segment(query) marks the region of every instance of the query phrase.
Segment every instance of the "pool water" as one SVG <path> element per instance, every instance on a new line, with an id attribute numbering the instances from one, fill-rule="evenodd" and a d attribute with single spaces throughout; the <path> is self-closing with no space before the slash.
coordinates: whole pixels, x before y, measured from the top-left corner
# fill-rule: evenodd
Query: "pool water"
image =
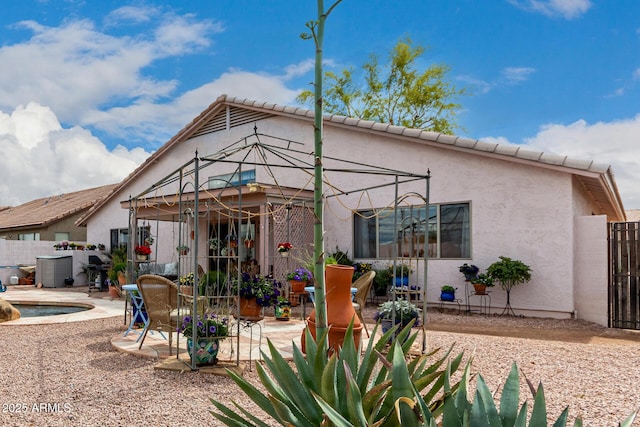
<path id="1" fill-rule="evenodd" d="M 20 304 L 18 303 L 11 303 L 19 312 L 20 310 L 21 317 L 32 317 L 49 316 L 65 314 L 70 314 L 88 310 L 90 307 L 76 306 L 52 305 Z"/>

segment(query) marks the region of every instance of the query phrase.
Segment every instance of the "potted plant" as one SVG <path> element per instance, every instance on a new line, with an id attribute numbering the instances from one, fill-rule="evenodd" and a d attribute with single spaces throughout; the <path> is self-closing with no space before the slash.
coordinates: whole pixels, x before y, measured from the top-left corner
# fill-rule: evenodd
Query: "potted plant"
<path id="1" fill-rule="evenodd" d="M 493 287 L 494 285 L 492 277 L 487 274 L 483 273 L 470 280 L 474 288 L 476 295 L 486 295 L 486 287 Z"/>
<path id="2" fill-rule="evenodd" d="M 382 269 L 376 269 L 376 274 L 373 281 L 374 293 L 377 296 L 386 296 L 392 277 L 392 272 L 387 267 Z"/>
<path id="3" fill-rule="evenodd" d="M 291 303 L 288 298 L 280 294 L 277 298 L 276 306 L 275 304 L 274 308 L 274 312 L 276 320 L 287 321 L 290 319 L 290 315 Z"/>
<path id="4" fill-rule="evenodd" d="M 370 263 L 361 262 L 357 262 L 353 264 L 354 270 L 353 281 L 357 280 L 359 278 L 366 273 L 372 270 L 372 264 Z"/>
<path id="5" fill-rule="evenodd" d="M 459 271 L 464 275 L 466 281 L 470 281 L 476 277 L 479 271 L 479 269 L 477 266 L 470 264 L 465 263 L 459 267 Z"/>
<path id="6" fill-rule="evenodd" d="M 179 278 L 180 290 L 181 293 L 187 295 L 193 295 L 193 288 L 195 281 L 195 276 L 193 272 L 192 273 L 188 273 L 188 274 Z"/>
<path id="7" fill-rule="evenodd" d="M 233 280 L 231 291 L 233 295 L 238 295 L 240 298 L 239 305 L 241 318 L 253 321 L 261 320 L 263 317 L 261 313 L 263 307 L 274 306 L 277 300 L 277 297 L 281 295 L 281 284 L 262 275 L 252 275 L 248 273 L 242 273 Z"/>
<path id="8" fill-rule="evenodd" d="M 531 280 L 531 269 L 529 266 L 518 260 L 514 260 L 508 257 L 500 256 L 500 261 L 496 261 L 487 268 L 487 273 L 494 281 L 498 281 L 503 289 L 507 292 L 507 302 L 502 314 L 506 312 L 510 312 L 515 315 L 510 304 L 510 293 L 513 287 Z"/>
<path id="9" fill-rule="evenodd" d="M 220 317 L 214 314 L 207 315 L 207 314 L 202 315 L 197 314 L 194 318 L 190 316 L 185 316 L 177 331 L 187 338 L 187 350 L 191 359 L 196 358 L 196 365 L 212 365 L 218 362 L 217 356 L 219 348 L 219 341 L 229 336 L 228 321 L 227 317 Z M 194 343 L 194 335 L 198 336 Z M 193 351 L 195 343 L 195 352 Z"/>
<path id="10" fill-rule="evenodd" d="M 222 242 L 217 238 L 211 238 L 208 240 L 209 248 L 213 251 L 214 255 L 218 253 L 217 252 L 222 246 Z"/>
<path id="11" fill-rule="evenodd" d="M 307 285 L 307 283 L 313 279 L 313 276 L 310 270 L 309 270 L 304 267 L 297 267 L 294 271 L 287 274 L 285 279 L 289 282 L 291 294 L 290 293 L 291 301 L 290 300 L 291 306 L 298 306 L 300 302 L 300 295 L 304 293 L 304 289 Z"/>
<path id="12" fill-rule="evenodd" d="M 443 301 L 454 301 L 455 299 L 455 290 L 457 289 L 450 285 L 445 285 L 441 287 L 441 292 L 440 299 Z"/>
<path id="13" fill-rule="evenodd" d="M 176 249 L 180 256 L 181 255 L 187 255 L 189 251 L 189 247 L 186 245 L 180 245 L 176 247 Z"/>
<path id="14" fill-rule="evenodd" d="M 294 271 L 287 274 L 286 278 L 289 282 L 291 286 L 292 291 L 297 292 L 303 292 L 307 282 L 313 279 L 312 273 L 307 269 L 303 267 L 297 267 Z"/>
<path id="15" fill-rule="evenodd" d="M 381 326 L 384 333 L 391 329 L 394 325 L 398 325 L 396 332 L 397 335 L 404 327 L 414 320 L 416 325 L 420 316 L 420 309 L 414 304 L 404 299 L 397 299 L 395 300 L 387 301 L 379 305 L 378 309 L 374 316 L 374 320 L 381 323 Z"/>
<path id="16" fill-rule="evenodd" d="M 409 285 L 409 276 L 413 271 L 409 264 L 404 263 L 395 263 L 395 285 L 400 287 Z M 394 264 L 390 264 L 388 268 L 392 277 L 393 277 L 394 268 Z"/>
<path id="17" fill-rule="evenodd" d="M 148 258 L 152 251 L 150 247 L 145 245 L 139 245 L 135 246 L 134 251 L 136 255 L 138 261 L 144 261 L 148 260 Z"/>
<path id="18" fill-rule="evenodd" d="M 282 243 L 278 243 L 277 248 L 278 253 L 283 257 L 288 257 L 289 253 L 293 247 L 291 243 L 287 242 L 280 242 Z"/>

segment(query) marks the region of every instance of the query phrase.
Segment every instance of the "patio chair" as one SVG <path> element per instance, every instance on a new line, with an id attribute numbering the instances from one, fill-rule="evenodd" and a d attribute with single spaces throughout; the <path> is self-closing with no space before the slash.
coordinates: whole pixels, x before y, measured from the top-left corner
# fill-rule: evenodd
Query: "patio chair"
<path id="1" fill-rule="evenodd" d="M 139 350 L 142 346 L 150 328 L 161 333 L 165 331 L 168 335 L 169 347 L 170 356 L 172 353 L 172 333 L 178 328 L 178 289 L 177 285 L 170 280 L 158 275 L 142 275 L 137 280 L 138 289 L 142 297 L 143 302 L 148 319 L 148 325 L 145 330 L 139 345 Z"/>
<path id="2" fill-rule="evenodd" d="M 352 287 L 357 289 L 354 297 L 353 306 L 363 326 L 368 337 L 370 336 L 363 317 L 363 308 L 365 307 L 366 301 L 371 289 L 375 275 L 376 275 L 375 271 L 370 271 L 365 273 L 352 284 Z"/>

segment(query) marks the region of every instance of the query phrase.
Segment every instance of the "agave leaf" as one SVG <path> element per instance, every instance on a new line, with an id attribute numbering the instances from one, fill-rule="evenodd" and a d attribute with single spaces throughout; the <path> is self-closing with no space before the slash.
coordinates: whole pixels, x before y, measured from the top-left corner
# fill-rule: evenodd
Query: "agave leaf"
<path id="1" fill-rule="evenodd" d="M 322 409 L 324 412 L 326 417 L 332 422 L 334 426 L 339 427 L 352 427 L 353 425 L 349 420 L 344 417 L 341 413 L 337 411 L 330 405 L 322 399 L 322 397 L 314 393 L 313 392 L 313 397 L 317 403 Z M 323 425 L 327 425 L 324 423 L 322 424 L 317 424 L 318 426 Z"/>
<path id="2" fill-rule="evenodd" d="M 444 378 L 443 371 L 437 372 L 435 370 L 427 369 L 425 371 L 425 375 L 418 379 L 414 382 L 418 390 L 422 391 L 429 384 L 435 379 L 435 382 L 430 390 L 423 397 L 426 402 L 431 402 L 444 386 Z M 464 353 L 460 353 L 454 360 L 448 361 L 446 366 L 448 366 L 451 372 L 456 372 L 461 365 Z M 440 358 L 436 363 L 440 366 L 446 361 Z M 452 347 L 446 354 L 450 354 Z M 470 359 L 468 363 L 472 363 Z"/>
<path id="3" fill-rule="evenodd" d="M 334 408 L 336 400 L 340 397 L 337 396 L 336 378 L 336 371 L 337 357 L 335 352 L 330 358 L 328 363 L 325 368 L 320 377 L 320 384 L 319 395 Z"/>
<path id="4" fill-rule="evenodd" d="M 320 423 L 322 416 L 322 412 L 318 406 L 312 398 L 309 388 L 302 384 L 296 374 L 288 363 L 277 350 L 270 340 L 268 340 L 268 345 L 271 352 L 271 358 L 265 357 L 262 361 L 272 374 L 275 380 L 273 383 L 269 383 L 268 375 L 261 375 L 261 370 L 257 369 L 262 382 L 279 401 L 289 401 L 294 412 L 299 411 L 301 417 L 305 417 L 312 422 Z M 277 390 L 275 383 L 276 381 L 281 390 Z M 273 384 L 272 388 L 267 386 Z"/>
<path id="5" fill-rule="evenodd" d="M 360 362 L 360 366 L 356 374 L 356 380 L 360 389 L 364 391 L 371 381 L 371 376 L 378 362 L 378 357 L 376 353 L 382 349 L 383 345 L 380 341 L 376 341 L 376 346 L 374 347 L 374 340 L 370 339 L 367 346 L 362 355 Z M 377 322 L 370 336 L 375 338 L 379 324 Z"/>
<path id="6" fill-rule="evenodd" d="M 368 425 L 368 421 L 362 405 L 362 397 L 357 384 L 347 362 L 343 362 L 345 374 L 347 381 L 346 394 L 347 412 L 351 421 L 354 426 L 360 426 L 364 427 Z"/>
<path id="7" fill-rule="evenodd" d="M 480 392 L 481 391 L 477 390 L 476 391 L 469 415 L 469 425 L 476 427 L 489 427 L 490 425 L 489 417 L 487 411 L 487 406 L 489 406 L 489 402 L 485 402 L 483 398 L 485 394 Z"/>
<path id="8" fill-rule="evenodd" d="M 527 416 L 528 406 L 526 400 L 521 407 L 520 412 L 519 410 L 518 416 L 514 425 L 514 427 L 526 427 Z"/>
<path id="9" fill-rule="evenodd" d="M 436 427 L 435 418 L 429 409 L 427 403 L 422 399 L 418 390 L 412 384 L 413 388 L 413 392 L 416 397 L 416 404 L 418 407 L 421 417 L 423 421 L 423 426 L 431 426 Z"/>
<path id="10" fill-rule="evenodd" d="M 518 414 L 519 396 L 519 390 L 520 392 L 518 369 L 515 361 L 512 365 L 510 372 L 503 388 L 500 403 L 500 415 L 503 425 L 509 426 L 514 424 Z"/>
<path id="11" fill-rule="evenodd" d="M 536 392 L 535 388 L 530 380 L 529 380 L 524 371 L 521 371 L 524 378 L 526 382 L 533 397 L 535 397 L 536 393 Z"/>
<path id="12" fill-rule="evenodd" d="M 638 412 L 639 411 L 635 411 L 626 418 L 621 424 L 620 422 L 620 427 L 630 427 L 633 423 L 635 419 Z M 576 419 L 576 423 L 579 421 L 580 421 L 580 425 L 582 424 L 581 420 L 577 420 Z"/>
<path id="13" fill-rule="evenodd" d="M 268 393 L 268 397 L 270 404 L 270 409 L 268 412 L 276 420 L 280 422 L 295 420 L 295 425 L 309 425 L 308 416 L 313 417 L 314 413 L 303 413 L 298 407 L 282 390 L 261 365 L 256 365 L 259 378 Z M 286 411 L 277 405 L 281 403 L 287 405 Z M 318 408 L 316 412 L 316 418 L 321 416 L 321 412 Z"/>
<path id="14" fill-rule="evenodd" d="M 569 410 L 569 409 L 570 408 L 566 407 L 556 421 L 554 422 L 553 427 L 566 427 Z"/>
<path id="15" fill-rule="evenodd" d="M 413 403 L 413 388 L 403 353 L 399 349 L 399 345 L 397 341 L 394 343 L 395 349 L 394 354 L 392 374 L 392 391 L 391 395 L 395 403 L 402 398 L 409 398 Z M 400 411 L 398 414 L 402 422 L 406 422 L 406 420 L 412 420 L 416 418 L 415 414 L 411 409 L 404 405 L 400 405 Z"/>
<path id="16" fill-rule="evenodd" d="M 542 383 L 539 383 L 539 385 L 535 395 L 534 403 L 529 423 L 529 427 L 546 427 L 547 423 L 546 403 Z"/>
<path id="17" fill-rule="evenodd" d="M 461 379 L 458 385 L 458 389 L 454 396 L 455 405 L 457 409 L 457 415 L 460 420 L 467 418 L 468 420 L 472 405 L 469 401 L 468 398 L 469 383 L 471 374 L 471 362 L 469 361 L 466 365 Z M 454 389 L 451 385 L 451 364 L 449 363 L 445 372 L 445 380 L 446 378 L 445 387 L 446 392 L 450 395 L 453 393 Z"/>
<path id="18" fill-rule="evenodd" d="M 248 382 L 243 378 L 231 370 L 227 370 L 227 373 L 232 380 L 244 391 L 246 395 L 264 411 L 274 419 L 278 420 L 278 414 L 274 410 L 269 399 L 260 391 Z"/>
<path id="19" fill-rule="evenodd" d="M 256 425 L 250 424 L 246 421 L 246 417 L 242 416 L 233 410 L 234 409 L 229 408 L 223 404 L 212 399 L 210 399 L 211 403 L 221 412 L 217 413 L 213 411 L 210 411 L 211 415 L 222 422 L 228 426 L 240 426 L 247 427 Z M 267 425 L 258 419 L 259 423 L 258 426 L 267 427 Z M 239 408 L 237 404 L 234 401 L 234 405 Z"/>
<path id="20" fill-rule="evenodd" d="M 483 401 L 484 411 L 488 424 L 493 427 L 502 427 L 502 421 L 498 413 L 493 397 L 492 393 L 481 375 L 478 375 L 477 388 L 477 394 L 481 396 Z"/>

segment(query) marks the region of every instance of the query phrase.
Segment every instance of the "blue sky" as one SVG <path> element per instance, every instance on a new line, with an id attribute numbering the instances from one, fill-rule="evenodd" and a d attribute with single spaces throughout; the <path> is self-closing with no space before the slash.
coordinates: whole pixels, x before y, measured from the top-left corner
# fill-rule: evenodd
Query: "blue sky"
<path id="1" fill-rule="evenodd" d="M 308 21 L 316 18 L 316 0 L 218 0 L 214 2 L 70 0 L 25 0 L 3 3 L 0 25 L 0 140 L 6 160 L 0 190 L 0 205 L 23 203 L 31 199 L 119 181 L 223 93 L 281 104 L 296 105 L 295 96 L 313 80 L 313 44 L 298 37 Z M 640 81 L 640 2 L 633 0 L 604 1 L 586 0 L 409 0 L 343 0 L 328 19 L 325 43 L 326 70 L 360 66 L 374 52 L 383 59 L 397 41 L 406 37 L 428 48 L 420 66 L 441 62 L 450 66 L 449 81 L 469 94 L 458 99 L 464 108 L 457 115 L 459 136 L 521 145 L 612 165 L 626 208 L 640 208 L 638 135 L 640 128 L 638 97 Z"/>

